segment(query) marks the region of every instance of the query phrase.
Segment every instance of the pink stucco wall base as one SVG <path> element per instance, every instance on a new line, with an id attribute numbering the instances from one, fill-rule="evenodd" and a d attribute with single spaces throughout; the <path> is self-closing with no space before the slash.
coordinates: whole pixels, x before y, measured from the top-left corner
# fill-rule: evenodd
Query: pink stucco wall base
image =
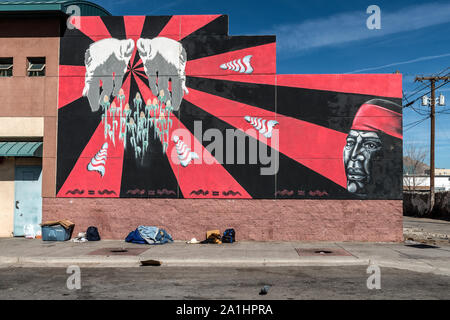
<path id="1" fill-rule="evenodd" d="M 222 232 L 227 228 L 235 228 L 237 240 L 280 241 L 356 241 L 379 242 L 398 242 L 403 240 L 402 221 L 402 200 L 368 200 L 364 201 L 354 200 L 202 200 L 158 199 L 111 199 L 43 198 L 43 221 L 51 220 L 68 219 L 76 224 L 74 236 L 92 226 L 98 227 L 102 239 L 123 239 L 139 225 L 157 226 L 165 229 L 177 240 L 189 240 L 194 237 L 203 241 L 207 230 L 218 229 Z"/>

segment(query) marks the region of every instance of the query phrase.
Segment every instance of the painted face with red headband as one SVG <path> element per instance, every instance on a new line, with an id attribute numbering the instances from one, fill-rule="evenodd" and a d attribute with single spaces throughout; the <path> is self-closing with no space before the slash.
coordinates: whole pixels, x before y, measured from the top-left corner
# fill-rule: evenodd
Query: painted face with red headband
<path id="1" fill-rule="evenodd" d="M 401 110 L 402 107 L 390 101 L 379 99 L 373 99 L 363 104 L 358 111 L 355 117 L 350 131 L 347 137 L 347 142 L 343 151 L 343 157 L 347 179 L 347 190 L 352 193 L 361 197 L 367 197 L 370 192 L 369 187 L 373 182 L 374 179 L 372 170 L 373 162 L 384 148 L 383 137 L 387 135 L 396 138 L 402 139 L 402 121 L 401 114 L 392 110 Z"/>

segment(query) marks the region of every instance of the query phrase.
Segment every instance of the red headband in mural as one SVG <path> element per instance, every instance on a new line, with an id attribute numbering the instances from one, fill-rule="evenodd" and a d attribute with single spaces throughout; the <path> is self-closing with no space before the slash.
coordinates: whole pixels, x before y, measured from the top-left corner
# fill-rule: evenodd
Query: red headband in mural
<path id="1" fill-rule="evenodd" d="M 353 130 L 372 131 L 380 131 L 397 138 L 402 139 L 402 116 L 400 113 L 393 111 L 379 105 L 387 106 L 387 104 L 394 105 L 401 108 L 400 106 L 389 101 L 377 99 L 366 102 L 362 105 L 355 116 L 351 129 Z"/>

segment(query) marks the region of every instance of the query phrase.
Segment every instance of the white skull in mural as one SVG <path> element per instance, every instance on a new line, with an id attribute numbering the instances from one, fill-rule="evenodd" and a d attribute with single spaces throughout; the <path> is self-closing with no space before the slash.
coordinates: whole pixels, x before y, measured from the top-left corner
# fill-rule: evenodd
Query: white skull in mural
<path id="1" fill-rule="evenodd" d="M 137 41 L 137 48 L 144 65 L 144 69 L 149 81 L 149 86 L 153 94 L 157 97 L 163 89 L 165 97 L 171 97 L 172 105 L 174 112 L 179 109 L 184 93 L 189 94 L 185 84 L 186 80 L 185 71 L 187 56 L 186 51 L 180 43 L 171 39 L 163 37 L 158 37 L 153 39 L 144 39 L 142 38 Z M 171 93 L 169 90 L 169 80 L 171 83 Z"/>
<path id="2" fill-rule="evenodd" d="M 121 40 L 110 38 L 98 41 L 90 45 L 85 54 L 85 64 L 86 68 L 85 85 L 83 92 L 83 96 L 87 97 L 93 113 L 98 110 L 105 96 L 109 98 L 111 94 L 116 97 L 122 85 L 123 78 L 135 47 L 133 39 L 125 40 Z M 102 81 L 102 93 L 99 92 L 100 81 Z"/>

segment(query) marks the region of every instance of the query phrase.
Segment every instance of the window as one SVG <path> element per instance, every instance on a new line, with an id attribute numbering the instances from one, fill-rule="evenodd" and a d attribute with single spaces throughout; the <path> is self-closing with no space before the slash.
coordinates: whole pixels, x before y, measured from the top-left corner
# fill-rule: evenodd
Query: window
<path id="1" fill-rule="evenodd" d="M 45 76 L 45 72 L 46 64 L 45 57 L 41 57 L 37 58 L 28 58 L 28 65 L 27 72 L 29 77 L 40 77 Z"/>
<path id="2" fill-rule="evenodd" d="M 13 73 L 13 58 L 0 58 L 0 77 L 12 77 Z"/>

